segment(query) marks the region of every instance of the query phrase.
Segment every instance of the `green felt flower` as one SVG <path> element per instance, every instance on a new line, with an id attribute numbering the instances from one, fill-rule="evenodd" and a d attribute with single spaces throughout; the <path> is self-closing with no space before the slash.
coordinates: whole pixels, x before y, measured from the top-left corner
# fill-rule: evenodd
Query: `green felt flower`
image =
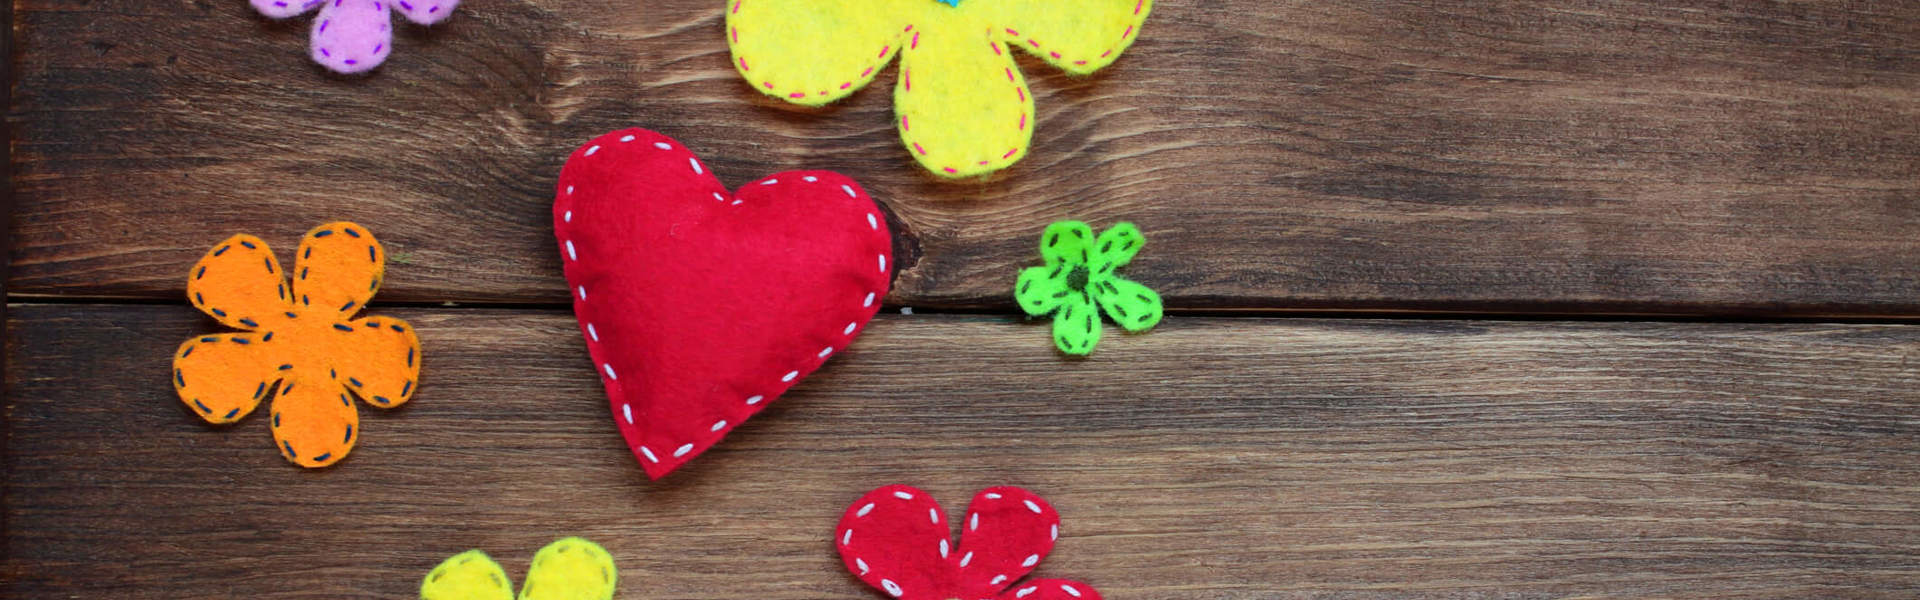
<path id="1" fill-rule="evenodd" d="M 1103 310 L 1117 324 L 1130 333 L 1152 329 L 1161 319 L 1164 310 L 1159 295 L 1150 288 L 1116 275 L 1116 269 L 1126 266 L 1144 244 L 1144 237 L 1133 224 L 1122 222 L 1095 237 L 1092 230 L 1085 222 L 1063 221 L 1049 225 L 1041 238 L 1040 251 L 1047 265 L 1023 269 L 1015 286 L 1015 298 L 1023 310 L 1032 317 L 1054 313 L 1053 337 L 1058 350 L 1071 355 L 1086 355 L 1092 352 L 1100 337 L 1099 313 Z"/>

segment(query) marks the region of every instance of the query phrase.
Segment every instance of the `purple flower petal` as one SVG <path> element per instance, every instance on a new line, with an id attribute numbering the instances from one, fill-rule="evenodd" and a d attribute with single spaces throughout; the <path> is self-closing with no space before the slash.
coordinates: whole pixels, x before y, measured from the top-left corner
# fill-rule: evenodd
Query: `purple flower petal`
<path id="1" fill-rule="evenodd" d="M 292 17 L 309 11 L 320 4 L 325 0 L 251 0 L 251 5 L 261 14 L 274 19 L 282 19 Z"/>
<path id="2" fill-rule="evenodd" d="M 368 71 L 380 65 L 391 51 L 390 16 L 385 5 L 379 0 L 337 0 L 325 4 L 311 36 L 312 59 L 328 68 L 343 73 L 356 73 Z"/>
<path id="3" fill-rule="evenodd" d="M 409 20 L 419 25 L 433 25 L 446 19 L 458 4 L 460 0 L 405 0 L 397 3 L 394 8 Z"/>

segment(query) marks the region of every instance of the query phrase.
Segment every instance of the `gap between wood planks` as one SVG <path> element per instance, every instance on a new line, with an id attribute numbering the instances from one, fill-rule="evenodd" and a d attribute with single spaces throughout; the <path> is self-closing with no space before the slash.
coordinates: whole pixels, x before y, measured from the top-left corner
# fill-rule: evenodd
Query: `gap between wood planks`
<path id="1" fill-rule="evenodd" d="M 1920 324 L 1920 315 L 1865 317 L 1840 315 L 1828 316 L 1787 316 L 1752 314 L 1614 313 L 1575 312 L 1513 312 L 1379 309 L 1351 310 L 1309 308 L 1253 308 L 1235 309 L 1166 307 L 1165 312 L 1170 317 L 1194 318 L 1342 319 L 1549 322 L 1779 323 L 1890 324 Z M 56 305 L 77 305 L 82 306 L 121 305 L 136 306 L 161 305 L 190 307 L 185 301 L 139 298 L 70 297 L 24 294 L 7 296 L 7 306 Z M 375 300 L 366 307 L 516 310 L 571 310 L 571 304 L 561 303 L 463 302 L 383 302 Z M 905 314 L 909 316 L 963 315 L 1021 315 L 1018 309 L 921 307 L 884 304 L 880 314 Z"/>

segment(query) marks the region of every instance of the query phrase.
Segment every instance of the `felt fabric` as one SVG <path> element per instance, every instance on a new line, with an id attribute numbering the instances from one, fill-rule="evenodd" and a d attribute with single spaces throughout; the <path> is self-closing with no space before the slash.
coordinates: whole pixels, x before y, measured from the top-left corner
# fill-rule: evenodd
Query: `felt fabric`
<path id="1" fill-rule="evenodd" d="M 616 588 L 619 573 L 610 554 L 598 544 L 579 537 L 568 537 L 549 544 L 536 554 L 518 596 L 519 600 L 610 600 Z M 481 550 L 470 550 L 449 558 L 432 570 L 422 581 L 420 596 L 423 600 L 514 600 L 511 580 L 500 566 Z"/>
<path id="2" fill-rule="evenodd" d="M 1096 238 L 1088 225 L 1077 220 L 1052 223 L 1041 236 L 1040 251 L 1046 265 L 1024 269 L 1015 282 L 1015 300 L 1029 316 L 1053 315 L 1053 335 L 1056 346 L 1063 353 L 1083 356 L 1092 352 L 1100 338 L 1100 312 L 1129 332 L 1143 332 L 1155 326 L 1163 317 L 1163 306 L 1158 294 L 1145 286 L 1118 276 L 1116 270 L 1127 265 L 1145 243 L 1144 237 L 1132 223 L 1119 223 Z"/>
<path id="3" fill-rule="evenodd" d="M 863 581 L 890 596 L 907 600 L 997 599 L 1006 600 L 1100 599 L 1098 592 L 1090 585 L 1070 580 L 1042 579 L 1019 583 L 1050 552 L 1059 534 L 1059 518 L 1053 507 L 1038 496 L 1017 487 L 990 487 L 976 495 L 960 522 L 961 542 L 953 545 L 947 517 L 929 494 L 906 485 L 890 485 L 870 492 L 848 507 L 836 530 L 835 543 L 847 568 Z"/>
<path id="4" fill-rule="evenodd" d="M 727 0 L 727 34 L 735 69 L 758 91 L 791 103 L 817 107 L 845 97 L 866 85 L 897 53 L 903 58 L 895 92 L 896 124 L 908 153 L 933 174 L 953 179 L 1001 170 L 1025 157 L 1036 117 L 1033 98 L 1010 52 L 1016 47 L 1075 75 L 1087 75 L 1113 62 L 1133 42 L 1153 5 L 1149 0 Z"/>
<path id="5" fill-rule="evenodd" d="M 435 25 L 450 16 L 461 0 L 251 0 L 253 7 L 262 14 L 273 19 L 292 18 L 316 8 L 320 9 L 311 33 L 310 53 L 314 61 L 336 72 L 352 74 L 370 71 L 383 63 L 392 50 L 392 26 L 390 12 L 397 12 L 410 21 L 420 25 Z"/>
<path id="6" fill-rule="evenodd" d="M 243 418 L 273 395 L 269 426 L 282 457 L 302 467 L 323 467 L 339 461 L 351 451 L 361 434 L 352 396 L 383 409 L 406 403 L 417 390 L 421 360 L 420 343 L 411 325 L 399 319 L 383 317 L 352 318 L 376 292 L 384 276 L 385 251 L 364 226 L 337 221 L 315 228 L 301 241 L 292 270 L 284 270 L 264 240 L 239 234 L 213 247 L 190 271 L 186 294 L 193 305 L 225 325 L 243 331 L 196 336 L 183 343 L 174 355 L 173 385 L 180 399 L 192 413 L 213 424 L 230 424 Z"/>
<path id="7" fill-rule="evenodd" d="M 890 234 L 883 214 L 854 180 L 825 170 L 775 173 L 729 192 L 688 148 L 672 138 L 643 129 L 627 129 L 593 139 L 572 154 L 559 175 L 553 212 L 556 236 L 575 311 L 595 370 L 605 386 L 615 423 L 649 477 L 660 478 L 693 459 L 848 346 L 862 332 L 889 290 L 893 263 Z"/>

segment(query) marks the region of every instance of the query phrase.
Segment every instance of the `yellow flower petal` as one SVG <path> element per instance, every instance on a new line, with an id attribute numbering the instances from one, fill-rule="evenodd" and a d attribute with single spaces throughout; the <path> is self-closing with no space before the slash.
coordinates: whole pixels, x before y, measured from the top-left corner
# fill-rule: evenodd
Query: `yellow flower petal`
<path id="1" fill-rule="evenodd" d="M 961 177 L 988 173 L 1008 166 L 1024 156 L 1032 139 L 1034 101 L 1007 48 L 994 36 L 987 23 L 960 12 L 954 12 L 946 18 L 930 18 L 908 39 L 894 100 L 902 139 L 915 159 L 937 176 Z"/>
<path id="2" fill-rule="evenodd" d="M 736 70 L 758 91 L 797 104 L 817 107 L 842 98 L 865 85 L 900 49 L 912 19 L 929 0 L 727 0 L 727 36 Z"/>
<path id="3" fill-rule="evenodd" d="M 448 558 L 426 576 L 422 583 L 420 594 L 421 600 L 513 600 L 512 586 L 503 569 L 483 552 L 475 549 Z"/>
<path id="4" fill-rule="evenodd" d="M 1089 74 L 1113 62 L 1138 37 L 1139 29 L 1152 9 L 1152 0 L 1050 0 L 1044 3 L 1025 0 L 964 0 L 981 5 L 977 9 L 994 23 L 996 38 L 1021 48 L 1073 74 Z"/>
<path id="5" fill-rule="evenodd" d="M 615 590 L 618 578 L 617 570 L 609 553 L 599 545 L 579 537 L 569 537 L 554 542 L 543 548 L 536 554 L 520 593 L 519 600 L 610 600 Z"/>

